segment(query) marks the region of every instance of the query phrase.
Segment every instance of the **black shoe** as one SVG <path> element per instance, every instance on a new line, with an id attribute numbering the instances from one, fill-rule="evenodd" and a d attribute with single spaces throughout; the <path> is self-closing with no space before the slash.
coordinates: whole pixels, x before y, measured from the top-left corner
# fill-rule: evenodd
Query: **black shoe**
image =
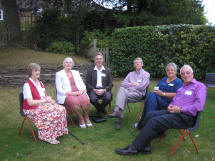
<path id="1" fill-rule="evenodd" d="M 106 119 L 105 118 L 97 117 L 93 116 L 95 117 L 92 117 L 92 121 L 96 123 L 101 123 L 106 121 Z"/>
<path id="2" fill-rule="evenodd" d="M 116 122 L 115 120 L 115 128 L 116 130 L 120 130 L 121 128 L 120 122 L 120 118 L 117 118 Z"/>
<path id="3" fill-rule="evenodd" d="M 141 153 L 146 154 L 151 154 L 151 145 L 150 144 L 146 146 L 145 147 L 142 151 L 141 149 Z"/>
<path id="4" fill-rule="evenodd" d="M 123 149 L 118 149 L 120 148 L 116 149 L 115 148 L 115 152 L 121 155 L 137 155 L 138 154 L 138 150 L 132 145 L 129 146 Z"/>

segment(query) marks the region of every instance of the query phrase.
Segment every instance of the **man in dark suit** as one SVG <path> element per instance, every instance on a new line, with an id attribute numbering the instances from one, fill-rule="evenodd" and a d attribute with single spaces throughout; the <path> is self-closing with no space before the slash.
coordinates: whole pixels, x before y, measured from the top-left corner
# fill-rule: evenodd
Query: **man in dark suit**
<path id="1" fill-rule="evenodd" d="M 98 53 L 95 57 L 95 67 L 94 67 L 87 71 L 86 84 L 87 90 L 90 98 L 90 102 L 94 105 L 97 110 L 97 116 L 103 118 L 106 113 L 105 107 L 109 104 L 112 98 L 111 90 L 113 86 L 112 81 L 112 77 L 111 73 L 109 69 L 104 67 L 103 65 L 104 59 L 102 54 L 100 53 Z M 103 100 L 101 101 L 103 102 L 99 103 L 99 99 Z"/>

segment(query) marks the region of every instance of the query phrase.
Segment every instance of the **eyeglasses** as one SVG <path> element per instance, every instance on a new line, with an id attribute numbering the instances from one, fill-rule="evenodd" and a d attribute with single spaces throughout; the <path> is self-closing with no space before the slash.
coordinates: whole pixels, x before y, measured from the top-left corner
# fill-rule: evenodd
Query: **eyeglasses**
<path id="1" fill-rule="evenodd" d="M 182 74 L 184 77 L 185 74 L 188 75 L 192 73 L 189 71 L 185 71 L 187 72 L 181 72 L 181 76 Z"/>

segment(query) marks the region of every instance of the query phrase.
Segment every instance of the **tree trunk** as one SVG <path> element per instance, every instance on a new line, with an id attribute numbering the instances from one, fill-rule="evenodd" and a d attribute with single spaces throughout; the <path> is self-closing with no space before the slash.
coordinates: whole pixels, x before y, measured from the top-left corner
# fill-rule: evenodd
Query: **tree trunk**
<path id="1" fill-rule="evenodd" d="M 2 2 L 5 12 L 5 23 L 9 30 L 11 36 L 11 40 L 15 40 L 13 39 L 19 40 L 21 38 L 20 23 L 19 17 L 17 3 L 16 5 L 16 0 L 2 0 Z"/>

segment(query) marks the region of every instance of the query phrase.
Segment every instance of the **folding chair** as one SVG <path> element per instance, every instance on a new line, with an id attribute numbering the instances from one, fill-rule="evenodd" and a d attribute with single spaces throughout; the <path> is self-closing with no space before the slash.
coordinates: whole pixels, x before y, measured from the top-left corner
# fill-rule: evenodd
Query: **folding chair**
<path id="1" fill-rule="evenodd" d="M 68 115 L 72 123 L 73 128 L 75 125 L 75 124 L 72 118 L 72 112 L 74 111 L 69 112 L 64 104 L 59 104 L 65 107 Z"/>
<path id="2" fill-rule="evenodd" d="M 72 118 L 72 111 L 70 112 L 66 109 L 67 110 L 67 114 L 68 114 L 70 119 L 72 123 L 72 126 L 75 126 L 75 124 Z M 109 104 L 109 113 L 111 113 L 111 101 Z M 65 106 L 64 104 L 63 106 Z"/>
<path id="3" fill-rule="evenodd" d="M 210 87 L 215 88 L 215 73 L 206 73 L 205 79 L 205 83 L 207 87 Z"/>
<path id="4" fill-rule="evenodd" d="M 140 118 L 140 114 L 141 114 L 144 107 L 145 102 L 148 94 L 148 90 L 149 84 L 146 88 L 146 92 L 144 97 L 140 100 L 141 103 L 138 114 L 137 115 L 136 122 L 138 122 Z M 127 106 L 130 113 L 130 107 L 128 103 L 127 102 Z"/>
<path id="5" fill-rule="evenodd" d="M 110 101 L 109 106 L 109 114 L 113 113 L 112 112 L 111 107 L 112 109 L 111 103 Z"/>
<path id="6" fill-rule="evenodd" d="M 185 142 L 185 138 L 184 137 L 187 132 L 196 150 L 197 154 L 199 154 L 199 152 L 196 145 L 190 132 L 197 131 L 199 127 L 201 112 L 203 111 L 199 111 L 197 114 L 197 116 L 196 116 L 194 125 L 190 128 L 184 129 L 184 132 L 181 131 L 181 129 L 179 130 L 181 135 L 180 139 L 178 141 L 169 154 L 169 156 L 171 156 L 178 145 L 179 143 L 182 139 L 183 138 Z M 166 130 L 162 136 L 160 141 L 162 140 L 164 136 L 167 132 Z"/>
<path id="7" fill-rule="evenodd" d="M 64 106 L 66 109 L 68 115 L 72 123 L 73 128 L 75 125 L 75 124 L 72 118 L 72 111 L 70 112 L 68 111 L 65 105 L 66 104 L 58 104 Z M 56 91 L 56 96 L 57 94 L 57 89 Z"/>
<path id="8" fill-rule="evenodd" d="M 23 93 L 21 93 L 23 92 L 19 93 L 19 99 L 20 113 L 21 116 L 25 118 L 23 119 L 18 135 L 20 135 L 22 131 L 25 120 L 27 120 L 27 121 L 29 128 L 30 129 L 35 142 L 37 142 L 37 139 L 31 126 L 30 120 L 28 118 L 24 113 L 23 110 Z"/>

